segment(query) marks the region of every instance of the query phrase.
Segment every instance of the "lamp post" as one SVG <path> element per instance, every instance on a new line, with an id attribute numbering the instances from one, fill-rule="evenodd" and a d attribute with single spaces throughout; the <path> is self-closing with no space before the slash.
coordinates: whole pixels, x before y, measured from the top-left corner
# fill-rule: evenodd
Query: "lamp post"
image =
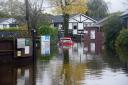
<path id="1" fill-rule="evenodd" d="M 28 0 L 25 0 L 26 12 L 26 19 L 28 30 L 28 32 L 30 32 L 29 19 L 29 9 Z"/>
<path id="2" fill-rule="evenodd" d="M 35 41 L 36 35 L 36 31 L 33 27 L 33 29 L 31 29 L 32 39 L 32 48 L 33 46 L 32 52 L 33 60 L 35 63 L 36 59 L 36 39 Z"/>

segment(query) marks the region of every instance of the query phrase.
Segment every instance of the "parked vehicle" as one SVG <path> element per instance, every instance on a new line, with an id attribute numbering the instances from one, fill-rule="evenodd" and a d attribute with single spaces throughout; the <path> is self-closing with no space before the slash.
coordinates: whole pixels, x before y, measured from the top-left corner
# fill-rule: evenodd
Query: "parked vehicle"
<path id="1" fill-rule="evenodd" d="M 71 38 L 72 37 L 62 37 L 64 38 L 60 38 L 59 45 L 65 47 L 63 46 L 70 47 L 74 45 L 74 43 Z"/>

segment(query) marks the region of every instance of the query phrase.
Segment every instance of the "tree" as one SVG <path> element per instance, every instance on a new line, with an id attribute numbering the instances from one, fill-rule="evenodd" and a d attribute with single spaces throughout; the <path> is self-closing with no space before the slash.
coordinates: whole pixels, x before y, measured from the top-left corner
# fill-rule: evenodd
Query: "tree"
<path id="1" fill-rule="evenodd" d="M 85 13 L 86 13 L 87 9 L 86 0 L 50 0 L 50 5 L 51 3 L 53 7 L 53 4 L 55 9 L 54 11 L 58 14 L 59 12 L 59 14 L 63 14 L 64 21 L 63 26 L 65 32 L 64 33 L 65 36 L 68 36 L 68 23 L 70 14 Z"/>
<path id="2" fill-rule="evenodd" d="M 29 17 L 30 27 L 31 28 L 37 29 L 38 25 L 38 23 L 42 20 L 40 20 L 42 15 L 42 11 L 43 5 L 44 0 L 29 0 L 28 4 L 29 2 L 29 11 L 28 9 L 29 13 Z"/>
<path id="3" fill-rule="evenodd" d="M 108 8 L 107 3 L 103 0 L 89 0 L 87 4 L 88 8 L 88 12 L 87 10 L 88 17 L 89 16 L 95 19 L 101 19 L 107 16 L 108 14 Z"/>
<path id="4" fill-rule="evenodd" d="M 2 7 L 1 10 L 1 11 L 10 15 L 10 17 L 18 18 L 17 17 L 19 18 L 20 16 L 20 20 L 22 17 L 24 20 L 21 21 L 25 21 L 26 17 L 25 19 L 26 14 L 26 7 L 24 2 L 20 2 L 19 0 L 10 0 L 2 2 L 1 2 L 0 6 Z M 38 23 L 42 20 L 40 20 L 42 15 L 42 11 L 43 3 L 44 0 L 28 0 L 28 7 L 27 11 L 29 14 L 28 20 L 29 22 L 29 27 L 30 29 L 29 30 L 32 28 L 36 29 L 38 27 Z M 25 2 L 27 1 L 25 0 L 24 0 Z"/>
<path id="5" fill-rule="evenodd" d="M 127 51 L 128 49 L 128 29 L 123 29 L 120 33 L 116 40 L 115 46 L 116 48 L 117 53 L 119 56 L 121 60 L 128 62 L 128 55 L 127 57 L 128 53 Z"/>
<path id="6" fill-rule="evenodd" d="M 24 14 L 25 6 L 24 8 L 24 3 L 16 0 L 10 0 L 6 1 L 0 2 L 1 10 L 3 12 L 11 16 L 12 17 L 19 16 L 23 15 L 22 16 L 26 14 Z"/>
<path id="7" fill-rule="evenodd" d="M 122 24 L 120 18 L 120 13 L 117 13 L 113 14 L 109 17 L 107 21 L 104 25 L 103 28 L 104 26 L 103 32 L 104 30 L 105 38 L 105 45 L 107 48 L 108 49 L 115 50 L 115 41 L 117 37 L 119 34 L 119 33 L 122 29 Z"/>
<path id="8" fill-rule="evenodd" d="M 6 13 L 0 11 L 0 18 L 6 18 L 10 16 Z"/>

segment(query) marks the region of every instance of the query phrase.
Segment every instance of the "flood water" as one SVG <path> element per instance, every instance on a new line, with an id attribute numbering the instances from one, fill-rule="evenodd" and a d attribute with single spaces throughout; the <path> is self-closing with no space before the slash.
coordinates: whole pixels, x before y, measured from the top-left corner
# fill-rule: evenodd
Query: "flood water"
<path id="1" fill-rule="evenodd" d="M 49 47 L 46 51 L 44 50 L 43 52 L 39 50 L 38 54 L 37 58 L 38 57 L 36 64 L 31 63 L 15 64 L 1 64 L 0 67 L 0 85 L 128 85 L 128 63 L 120 60 L 116 55 L 111 54 L 103 52 L 102 53 L 88 52 L 84 49 L 84 47 L 82 43 L 75 43 L 74 46 L 69 48 L 65 47 L 64 48 L 57 46 L 47 46 Z"/>

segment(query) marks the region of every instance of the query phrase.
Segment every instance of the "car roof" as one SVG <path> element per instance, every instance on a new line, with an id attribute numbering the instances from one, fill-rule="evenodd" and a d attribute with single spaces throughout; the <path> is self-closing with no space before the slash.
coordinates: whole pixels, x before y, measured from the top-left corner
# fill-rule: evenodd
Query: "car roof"
<path id="1" fill-rule="evenodd" d="M 60 38 L 63 39 L 71 39 L 71 37 L 62 37 L 64 38 Z"/>

